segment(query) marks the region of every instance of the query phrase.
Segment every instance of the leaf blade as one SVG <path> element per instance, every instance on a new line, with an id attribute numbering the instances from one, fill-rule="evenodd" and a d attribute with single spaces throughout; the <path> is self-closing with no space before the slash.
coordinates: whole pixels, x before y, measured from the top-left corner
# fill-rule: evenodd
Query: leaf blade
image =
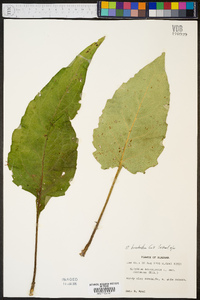
<path id="1" fill-rule="evenodd" d="M 77 141 L 76 134 L 71 124 L 70 120 L 74 118 L 80 107 L 81 94 L 85 81 L 87 70 L 91 60 L 94 54 L 103 41 L 104 37 L 97 42 L 92 44 L 81 52 L 68 67 L 61 69 L 50 81 L 36 96 L 29 104 L 23 117 L 22 117 L 20 126 L 13 131 L 11 150 L 8 156 L 8 167 L 13 173 L 13 181 L 17 186 L 21 185 L 23 189 L 35 195 L 37 199 L 40 199 L 40 211 L 42 211 L 50 198 L 64 195 L 70 184 L 70 181 L 74 176 L 76 170 L 77 152 Z"/>
<path id="2" fill-rule="evenodd" d="M 165 55 L 164 53 L 151 63 L 142 69 L 132 78 L 126 83 L 121 86 L 115 93 L 112 99 L 108 100 L 99 121 L 99 126 L 94 130 L 93 139 L 93 143 L 96 149 L 94 156 L 101 165 L 103 169 L 118 167 L 120 164 L 133 174 L 140 172 L 145 172 L 148 168 L 156 165 L 158 156 L 160 155 L 164 148 L 161 142 L 164 138 L 166 134 L 167 126 L 166 119 L 168 111 L 169 101 L 169 85 L 164 67 Z"/>

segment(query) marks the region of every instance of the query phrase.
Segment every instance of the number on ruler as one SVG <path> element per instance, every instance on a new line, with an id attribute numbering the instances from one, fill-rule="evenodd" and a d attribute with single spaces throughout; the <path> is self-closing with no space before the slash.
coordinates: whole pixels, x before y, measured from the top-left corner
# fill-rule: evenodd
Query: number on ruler
<path id="1" fill-rule="evenodd" d="M 6 16 L 12 16 L 14 14 L 15 10 L 13 6 L 11 5 L 7 5 L 6 7 L 5 5 L 5 9 L 4 12 Z"/>

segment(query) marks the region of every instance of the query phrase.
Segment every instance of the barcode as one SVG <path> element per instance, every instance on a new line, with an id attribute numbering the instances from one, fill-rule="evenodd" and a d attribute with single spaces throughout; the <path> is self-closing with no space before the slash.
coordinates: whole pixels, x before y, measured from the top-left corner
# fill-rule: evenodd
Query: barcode
<path id="1" fill-rule="evenodd" d="M 89 293 L 92 295 L 100 295 L 119 294 L 121 289 L 120 288 L 120 283 L 115 281 L 111 281 L 113 282 L 104 282 L 96 283 L 98 282 L 90 283 L 89 286 Z"/>
<path id="2" fill-rule="evenodd" d="M 95 288 L 93 289 L 94 293 L 104 293 L 109 294 L 116 291 L 116 288 L 114 287 L 109 287 L 107 288 Z"/>

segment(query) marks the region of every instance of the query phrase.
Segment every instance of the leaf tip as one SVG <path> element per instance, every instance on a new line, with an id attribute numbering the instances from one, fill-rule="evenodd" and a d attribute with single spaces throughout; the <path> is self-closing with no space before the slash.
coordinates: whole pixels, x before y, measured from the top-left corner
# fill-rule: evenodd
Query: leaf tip
<path id="1" fill-rule="evenodd" d="M 163 61 L 165 61 L 165 57 L 166 53 L 164 52 L 162 52 L 161 56 L 159 57 L 163 59 Z"/>
<path id="2" fill-rule="evenodd" d="M 99 45 L 104 41 L 106 36 L 104 36 L 98 40 L 97 43 L 99 43 Z"/>
<path id="3" fill-rule="evenodd" d="M 99 47 L 105 39 L 105 36 L 104 36 L 101 38 L 95 43 L 96 47 Z"/>

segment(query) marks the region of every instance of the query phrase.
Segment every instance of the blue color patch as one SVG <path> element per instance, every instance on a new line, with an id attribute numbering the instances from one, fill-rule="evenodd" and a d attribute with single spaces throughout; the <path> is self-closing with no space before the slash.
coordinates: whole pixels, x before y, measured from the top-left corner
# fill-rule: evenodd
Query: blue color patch
<path id="1" fill-rule="evenodd" d="M 131 9 L 138 9 L 138 2 L 131 2 Z"/>
<path id="2" fill-rule="evenodd" d="M 149 9 L 156 9 L 156 2 L 149 2 Z"/>

